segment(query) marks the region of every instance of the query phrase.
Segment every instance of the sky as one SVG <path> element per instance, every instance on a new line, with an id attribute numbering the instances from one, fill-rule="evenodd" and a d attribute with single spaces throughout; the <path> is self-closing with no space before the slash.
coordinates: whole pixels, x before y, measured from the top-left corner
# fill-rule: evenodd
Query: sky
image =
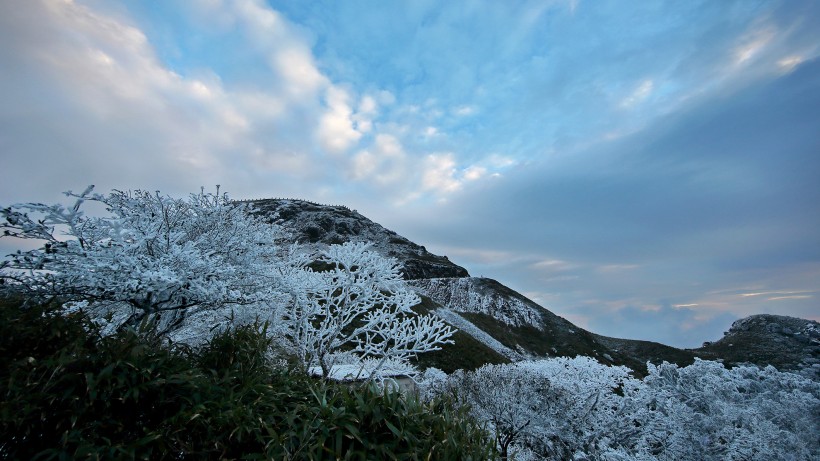
<path id="1" fill-rule="evenodd" d="M 692 347 L 719 338 L 736 318 L 764 312 L 820 320 L 820 1 L 758 1 L 415 1 L 113 0 L 0 0 L 0 205 L 34 201 L 60 202 L 66 190 L 148 189 L 179 196 L 217 185 L 236 199 L 290 197 L 346 206 L 467 268 L 473 276 L 492 277 L 582 327 L 601 334 Z M 16 242 L 1 240 L 0 251 L 9 252 Z"/>

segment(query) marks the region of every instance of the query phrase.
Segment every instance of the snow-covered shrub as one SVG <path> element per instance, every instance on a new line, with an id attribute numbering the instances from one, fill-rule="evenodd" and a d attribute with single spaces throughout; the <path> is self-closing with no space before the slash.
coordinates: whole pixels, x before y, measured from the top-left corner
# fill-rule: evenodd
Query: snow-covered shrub
<path id="1" fill-rule="evenodd" d="M 643 431 L 641 445 L 649 451 L 681 459 L 681 452 L 686 452 L 684 459 L 712 459 L 719 460 L 763 459 L 806 460 L 820 458 L 820 384 L 797 374 L 780 372 L 772 367 L 762 369 L 751 366 L 743 366 L 727 369 L 718 362 L 698 360 L 692 365 L 683 368 L 667 363 L 657 366 L 649 365 L 649 373 L 633 402 L 638 421 L 645 427 L 653 427 L 654 431 Z M 663 442 L 658 430 L 681 437 L 681 433 L 687 435 L 674 446 Z"/>
<path id="2" fill-rule="evenodd" d="M 820 458 L 820 383 L 792 373 L 781 373 L 773 368 L 737 367 L 730 370 L 715 362 L 700 361 L 683 368 L 666 363 L 658 366 L 649 365 L 649 374 L 643 381 L 631 377 L 626 368 L 605 366 L 586 356 L 486 366 L 471 372 L 458 371 L 450 376 L 440 392 L 452 393 L 494 432 L 501 457 L 511 456 L 516 459 L 659 460 L 737 460 L 746 459 L 810 460 Z"/>

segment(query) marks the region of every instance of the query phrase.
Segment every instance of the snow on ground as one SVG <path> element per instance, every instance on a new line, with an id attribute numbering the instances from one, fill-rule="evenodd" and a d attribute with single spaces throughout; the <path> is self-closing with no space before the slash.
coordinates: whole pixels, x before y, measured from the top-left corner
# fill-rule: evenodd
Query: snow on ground
<path id="1" fill-rule="evenodd" d="M 429 297 L 439 304 L 456 312 L 486 314 L 510 326 L 530 325 L 538 327 L 542 326 L 542 315 L 537 305 L 531 305 L 512 295 L 493 289 L 489 280 L 475 277 L 461 277 L 457 278 L 439 278 L 409 281 L 410 285 L 419 293 Z"/>
<path id="2" fill-rule="evenodd" d="M 522 355 L 504 345 L 494 338 L 452 310 L 445 308 L 441 308 L 434 311 L 435 315 L 439 316 L 451 325 L 468 334 L 480 342 L 507 358 L 514 361 L 519 361 L 525 359 Z"/>

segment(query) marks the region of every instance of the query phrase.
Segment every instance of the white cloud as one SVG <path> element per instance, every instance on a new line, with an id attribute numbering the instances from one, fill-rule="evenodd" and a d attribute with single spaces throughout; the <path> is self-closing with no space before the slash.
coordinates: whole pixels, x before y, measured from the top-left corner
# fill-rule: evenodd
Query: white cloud
<path id="1" fill-rule="evenodd" d="M 498 154 L 492 154 L 487 160 L 487 164 L 492 167 L 497 169 L 501 169 L 513 166 L 518 162 L 511 157 Z"/>
<path id="2" fill-rule="evenodd" d="M 296 100 L 316 97 L 317 92 L 327 85 L 328 81 L 318 70 L 309 49 L 303 46 L 298 46 L 276 51 L 271 57 L 271 65 L 273 70 L 283 78 L 285 87 L 292 98 Z"/>
<path id="3" fill-rule="evenodd" d="M 455 115 L 462 117 L 464 117 L 472 115 L 476 112 L 476 108 L 473 106 L 465 105 L 457 107 L 454 111 L 453 111 Z"/>
<path id="4" fill-rule="evenodd" d="M 814 297 L 811 295 L 790 295 L 788 296 L 781 296 L 771 297 L 766 300 L 771 301 L 782 300 L 801 299 L 809 299 Z"/>
<path id="5" fill-rule="evenodd" d="M 375 98 L 369 95 L 365 95 L 359 102 L 358 112 L 362 114 L 374 114 L 377 112 L 378 104 Z"/>
<path id="6" fill-rule="evenodd" d="M 399 141 L 394 135 L 381 134 L 376 136 L 373 146 L 369 149 L 360 151 L 353 157 L 352 166 L 352 175 L 355 180 L 371 180 L 380 186 L 389 186 L 403 183 L 407 176 L 405 171 L 407 157 Z"/>
<path id="7" fill-rule="evenodd" d="M 14 14 L 7 14 L 10 7 L 0 7 L 0 26 L 4 43 L 0 94 L 6 101 L 18 101 L 0 108 L 0 114 L 7 120 L 37 119 L 38 129 L 49 134 L 36 144 L 20 130 L 11 129 L 7 142 L 14 153 L 3 161 L 9 171 L 33 171 L 51 165 L 44 173 L 59 193 L 65 181 L 95 182 L 101 187 L 152 187 L 175 190 L 196 190 L 202 183 L 217 182 L 253 188 L 246 178 L 280 178 L 279 187 L 287 187 L 286 182 L 328 174 L 335 166 L 330 162 L 311 161 L 311 138 L 315 136 L 330 150 L 340 151 L 356 142 L 368 127 L 369 118 L 353 123 L 349 96 L 320 73 L 303 37 L 279 15 L 260 2 L 211 2 L 207 5 L 209 18 L 230 17 L 224 24 L 242 26 L 253 42 L 247 47 L 270 61 L 270 85 L 227 86 L 215 72 L 203 68 L 192 75 L 180 75 L 161 62 L 147 36 L 124 16 L 110 16 L 73 1 L 30 1 L 13 7 Z M 2 194 L 33 187 L 12 179 L 2 186 Z M 363 99 L 358 106 L 370 117 L 374 116 L 375 98 Z M 378 98 L 389 101 L 390 95 L 375 93 Z"/>
<path id="8" fill-rule="evenodd" d="M 623 99 L 621 101 L 619 105 L 621 108 L 628 109 L 633 107 L 645 101 L 652 93 L 655 85 L 652 79 L 645 79 L 627 96 Z"/>
<path id="9" fill-rule="evenodd" d="M 394 95 L 390 92 L 385 90 L 381 90 L 376 93 L 375 97 L 379 104 L 383 106 L 389 106 L 395 103 L 396 99 Z"/>
<path id="10" fill-rule="evenodd" d="M 780 70 L 785 73 L 791 72 L 795 68 L 804 62 L 804 57 L 797 55 L 793 55 L 782 58 L 776 62 Z"/>
<path id="11" fill-rule="evenodd" d="M 357 112 L 352 117 L 355 129 L 362 133 L 367 133 L 373 130 L 373 119 L 379 115 L 379 104 L 375 96 L 369 95 L 364 95 L 359 102 Z"/>
<path id="12" fill-rule="evenodd" d="M 443 154 L 431 154 L 427 156 L 422 165 L 423 170 L 422 183 L 423 190 L 432 191 L 441 194 L 453 192 L 460 188 L 461 182 L 455 177 L 456 173 L 456 163 L 452 153 L 447 153 Z"/>
<path id="13" fill-rule="evenodd" d="M 327 91 L 326 99 L 327 103 L 327 109 L 321 117 L 317 132 L 323 147 L 330 152 L 337 153 L 345 151 L 361 138 L 362 133 L 357 130 L 352 119 L 352 111 L 349 104 L 350 97 L 347 92 L 332 85 Z"/>
<path id="14" fill-rule="evenodd" d="M 463 174 L 463 178 L 468 181 L 474 181 L 479 179 L 485 176 L 487 172 L 486 168 L 479 166 L 474 165 L 465 169 Z"/>
<path id="15" fill-rule="evenodd" d="M 443 196 L 460 190 L 465 183 L 469 181 L 476 181 L 486 176 L 487 170 L 484 166 L 472 165 L 462 169 L 458 168 L 454 153 L 437 153 L 427 155 L 422 164 L 422 186 L 423 190 L 433 192 L 439 196 Z"/>
<path id="16" fill-rule="evenodd" d="M 752 30 L 739 40 L 740 42 L 733 51 L 733 64 L 737 66 L 746 64 L 754 60 L 767 46 L 776 36 L 776 32 L 773 26 L 764 26 Z"/>
<path id="17" fill-rule="evenodd" d="M 606 265 L 597 266 L 596 270 L 603 273 L 616 273 L 620 272 L 633 270 L 638 268 L 641 266 L 634 264 L 606 264 Z"/>

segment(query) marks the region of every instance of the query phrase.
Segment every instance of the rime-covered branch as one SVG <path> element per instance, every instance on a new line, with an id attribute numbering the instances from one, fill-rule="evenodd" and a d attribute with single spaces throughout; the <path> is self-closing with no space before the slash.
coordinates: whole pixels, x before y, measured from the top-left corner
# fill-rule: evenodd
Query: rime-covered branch
<path id="1" fill-rule="evenodd" d="M 267 266 L 280 264 L 281 259 L 274 241 L 280 230 L 275 226 L 266 224 L 246 213 L 243 207 L 230 202 L 226 196 L 201 192 L 186 199 L 175 199 L 156 192 L 138 191 L 115 191 L 107 195 L 93 194 L 90 186 L 81 194 L 65 193 L 76 201 L 71 207 L 33 203 L 16 205 L 0 210 L 4 237 L 40 240 L 44 244 L 39 248 L 10 255 L 0 276 L 8 286 L 25 291 L 34 298 L 56 297 L 66 302 L 76 300 L 126 304 L 134 310 L 129 320 L 136 323 L 148 316 L 164 316 L 174 324 L 193 309 L 207 309 L 232 304 L 247 304 L 263 301 L 278 284 L 274 273 Z M 85 203 L 98 203 L 106 209 L 107 215 L 99 217 L 86 216 L 81 209 Z"/>
<path id="2" fill-rule="evenodd" d="M 369 245 L 357 242 L 331 246 L 317 257 L 321 270 L 304 274 L 303 293 L 293 295 L 293 303 L 286 316 L 290 326 L 289 337 L 306 367 L 319 367 L 325 377 L 329 376 L 334 366 L 353 361 L 359 363 L 369 360 L 376 360 L 376 365 L 368 370 L 368 377 L 376 376 L 387 362 L 405 364 L 417 354 L 439 349 L 442 344 L 450 343 L 454 330 L 437 316 L 417 316 L 410 308 L 421 302 L 417 295 L 405 287 L 395 260 L 384 258 L 369 249 Z"/>

